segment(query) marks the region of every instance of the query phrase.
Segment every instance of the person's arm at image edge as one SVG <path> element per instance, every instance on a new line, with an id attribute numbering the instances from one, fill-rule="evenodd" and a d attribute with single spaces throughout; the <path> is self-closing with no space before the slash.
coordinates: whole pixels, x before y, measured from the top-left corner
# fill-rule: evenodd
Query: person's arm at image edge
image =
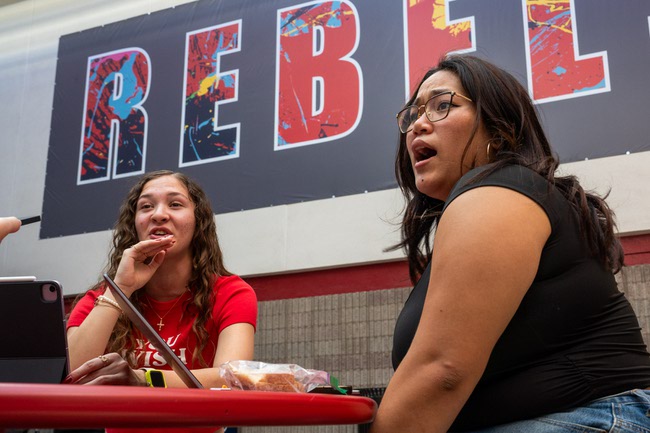
<path id="1" fill-rule="evenodd" d="M 493 347 L 511 319 L 535 276 L 543 247 L 551 232 L 550 223 L 544 210 L 527 197 L 509 189 L 494 187 L 483 187 L 471 190 L 459 196 L 449 205 L 439 223 L 435 236 L 429 288 L 419 325 L 410 349 L 391 380 L 371 429 L 371 433 L 387 433 L 402 430 L 412 432 L 446 432 L 451 425 L 482 375 Z"/>
<path id="2" fill-rule="evenodd" d="M 21 222 L 18 218 L 14 217 L 0 217 L 0 242 L 9 234 L 17 232 L 21 226 Z"/>

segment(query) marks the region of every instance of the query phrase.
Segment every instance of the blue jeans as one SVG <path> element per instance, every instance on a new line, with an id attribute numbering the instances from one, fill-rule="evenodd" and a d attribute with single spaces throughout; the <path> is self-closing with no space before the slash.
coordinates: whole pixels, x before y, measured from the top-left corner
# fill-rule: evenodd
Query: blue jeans
<path id="1" fill-rule="evenodd" d="M 650 390 L 637 389 L 595 400 L 583 406 L 564 412 L 560 412 L 546 415 L 533 419 L 515 422 L 492 427 L 474 432 L 475 433 L 650 433 Z"/>

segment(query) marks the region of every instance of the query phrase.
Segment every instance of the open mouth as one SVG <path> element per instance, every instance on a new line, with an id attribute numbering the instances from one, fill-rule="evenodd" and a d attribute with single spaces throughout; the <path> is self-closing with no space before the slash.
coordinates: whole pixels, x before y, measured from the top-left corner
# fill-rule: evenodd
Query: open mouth
<path id="1" fill-rule="evenodd" d="M 414 157 L 416 162 L 424 161 L 437 155 L 437 150 L 426 147 L 423 146 L 416 149 L 414 149 Z"/>
<path id="2" fill-rule="evenodd" d="M 171 234 L 170 232 L 164 229 L 155 229 L 150 232 L 150 237 L 155 238 L 163 237 Z"/>

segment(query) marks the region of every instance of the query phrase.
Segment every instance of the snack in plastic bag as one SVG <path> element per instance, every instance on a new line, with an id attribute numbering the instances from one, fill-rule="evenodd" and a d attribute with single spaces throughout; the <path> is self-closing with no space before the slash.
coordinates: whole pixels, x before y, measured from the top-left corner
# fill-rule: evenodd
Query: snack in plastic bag
<path id="1" fill-rule="evenodd" d="M 305 369 L 295 364 L 272 364 L 255 361 L 230 361 L 220 365 L 220 375 L 230 388 L 242 390 L 287 392 L 308 392 L 319 386 L 328 385 L 330 380 L 328 372 Z"/>

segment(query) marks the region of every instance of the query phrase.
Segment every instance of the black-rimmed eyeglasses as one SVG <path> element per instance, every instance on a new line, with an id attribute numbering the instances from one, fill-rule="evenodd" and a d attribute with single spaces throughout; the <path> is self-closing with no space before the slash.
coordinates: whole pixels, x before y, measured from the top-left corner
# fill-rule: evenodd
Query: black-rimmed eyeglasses
<path id="1" fill-rule="evenodd" d="M 448 115 L 453 104 L 454 95 L 460 97 L 470 102 L 474 102 L 471 99 L 459 93 L 452 91 L 436 94 L 420 106 L 412 105 L 408 106 L 399 112 L 396 116 L 399 130 L 403 133 L 407 133 L 412 127 L 415 122 L 421 115 L 423 109 L 429 122 L 436 122 L 445 119 Z"/>

